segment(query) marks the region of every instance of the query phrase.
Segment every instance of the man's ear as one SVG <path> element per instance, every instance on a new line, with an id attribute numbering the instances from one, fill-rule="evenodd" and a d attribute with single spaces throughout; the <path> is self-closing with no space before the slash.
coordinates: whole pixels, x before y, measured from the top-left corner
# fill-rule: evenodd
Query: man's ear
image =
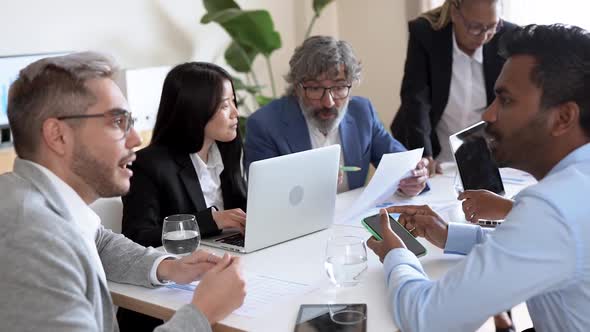
<path id="1" fill-rule="evenodd" d="M 71 140 L 70 136 L 72 135 L 71 128 L 61 121 L 54 118 L 49 118 L 44 121 L 41 129 L 41 133 L 42 139 L 45 144 L 50 150 L 59 155 L 62 156 L 66 153 L 68 144 Z"/>
<path id="2" fill-rule="evenodd" d="M 553 114 L 553 119 L 551 126 L 551 132 L 554 137 L 558 137 L 563 135 L 572 130 L 576 129 L 576 127 L 580 126 L 580 109 L 577 103 L 570 101 L 571 102 L 566 102 L 556 107 L 556 109 Z"/>

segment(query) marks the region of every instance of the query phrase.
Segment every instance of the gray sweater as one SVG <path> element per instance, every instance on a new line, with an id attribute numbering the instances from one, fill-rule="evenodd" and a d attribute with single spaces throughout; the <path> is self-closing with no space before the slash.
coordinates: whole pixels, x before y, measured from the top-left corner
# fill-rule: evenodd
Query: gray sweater
<path id="1" fill-rule="evenodd" d="M 0 323 L 3 331 L 118 331 L 115 316 L 115 309 L 106 284 L 102 281 L 78 230 L 73 224 L 65 202 L 60 197 L 50 180 L 38 169 L 28 161 L 16 159 L 14 171 L 0 176 L 0 188 L 4 196 L 0 200 Z M 112 281 L 152 287 L 149 278 L 149 272 L 154 262 L 162 254 L 152 248 L 145 248 L 120 235 L 99 227 L 96 244 L 107 278 Z M 156 331 L 212 331 L 206 317 L 191 304 L 187 304 L 177 311 L 170 321 L 156 329 Z"/>

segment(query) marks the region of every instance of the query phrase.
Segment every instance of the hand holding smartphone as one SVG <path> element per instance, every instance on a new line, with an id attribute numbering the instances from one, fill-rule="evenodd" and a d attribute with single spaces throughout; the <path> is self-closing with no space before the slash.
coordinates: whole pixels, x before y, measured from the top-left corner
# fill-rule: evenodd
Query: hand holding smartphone
<path id="1" fill-rule="evenodd" d="M 388 213 L 391 228 L 395 234 L 399 236 L 406 246 L 408 250 L 412 252 L 418 257 L 424 256 L 427 252 L 426 248 L 407 230 L 400 224 L 390 215 Z M 368 217 L 362 220 L 362 223 L 369 232 L 378 240 L 382 240 L 382 231 L 380 221 L 380 215 L 379 214 L 372 216 Z"/>

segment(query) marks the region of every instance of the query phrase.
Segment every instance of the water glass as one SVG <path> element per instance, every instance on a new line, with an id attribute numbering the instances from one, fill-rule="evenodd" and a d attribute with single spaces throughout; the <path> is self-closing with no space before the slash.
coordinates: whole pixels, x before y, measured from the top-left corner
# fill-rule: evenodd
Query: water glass
<path id="1" fill-rule="evenodd" d="M 366 315 L 361 311 L 354 309 L 359 305 L 335 304 L 328 304 L 329 313 L 332 321 L 340 325 L 356 325 L 360 323 L 366 319 Z"/>
<path id="2" fill-rule="evenodd" d="M 325 261 L 324 265 L 328 275 L 333 284 L 339 287 L 348 287 L 357 285 L 361 280 L 367 268 L 367 252 L 364 239 L 359 237 L 351 236 L 337 236 L 329 239 L 327 243 Z"/>
<path id="3" fill-rule="evenodd" d="M 186 214 L 176 214 L 164 218 L 162 233 L 162 241 L 165 251 L 172 254 L 183 255 L 188 255 L 197 249 L 200 243 L 201 238 L 199 228 L 194 215 Z"/>

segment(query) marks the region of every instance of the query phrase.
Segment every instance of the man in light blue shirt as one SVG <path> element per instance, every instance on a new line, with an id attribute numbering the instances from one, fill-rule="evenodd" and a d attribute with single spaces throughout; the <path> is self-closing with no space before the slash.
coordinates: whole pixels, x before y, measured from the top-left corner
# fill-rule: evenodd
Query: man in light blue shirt
<path id="1" fill-rule="evenodd" d="M 590 85 L 590 33 L 576 27 L 531 25 L 520 29 L 505 38 L 502 52 L 508 59 L 495 85 L 496 99 L 482 117 L 488 124 L 489 143 L 497 161 L 504 166 L 511 166 L 531 173 L 540 182 L 517 195 L 514 206 L 502 225 L 489 233 L 476 225 L 448 224 L 428 207 L 409 206 L 389 208 L 389 213 L 402 213 L 399 222 L 417 236 L 422 236 L 449 253 L 466 254 L 466 258 L 450 270 L 438 281 L 429 281 L 419 261 L 393 232 L 386 230 L 383 241 L 369 240 L 368 245 L 383 260 L 393 318 L 402 331 L 474 331 L 490 316 L 525 301 L 536 331 L 590 331 L 590 207 L 587 196 L 590 185 L 590 93 L 586 90 Z M 382 210 L 382 225 L 388 229 L 386 210 Z"/>

